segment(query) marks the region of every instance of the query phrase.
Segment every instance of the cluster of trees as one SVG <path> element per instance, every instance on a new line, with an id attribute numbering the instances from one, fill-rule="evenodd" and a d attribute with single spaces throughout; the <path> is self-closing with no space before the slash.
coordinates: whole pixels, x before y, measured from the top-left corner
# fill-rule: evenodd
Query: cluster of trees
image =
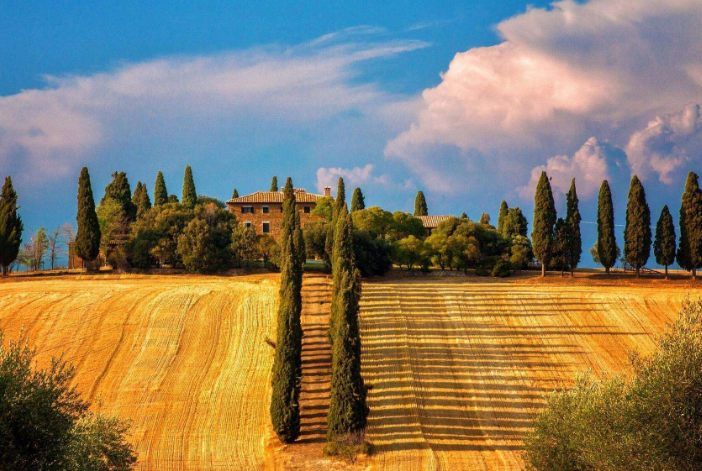
<path id="1" fill-rule="evenodd" d="M 702 393 L 702 303 L 685 303 L 675 323 L 657 340 L 658 350 L 649 357 L 632 355 L 632 376 L 617 375 L 597 382 L 588 375 L 580 376 L 573 389 L 554 393 L 549 397 L 546 408 L 536 419 L 533 431 L 526 441 L 526 468 L 535 471 L 571 471 L 594 470 L 629 471 L 668 470 L 689 471 L 702 469 Z"/>
<path id="2" fill-rule="evenodd" d="M 137 458 L 133 449 L 126 440 L 127 424 L 114 417 L 89 411 L 89 403 L 81 399 L 74 386 L 74 369 L 62 360 L 53 359 L 50 367 L 44 370 L 37 370 L 35 352 L 24 342 L 6 342 L 0 330 L 0 470 L 127 471 L 133 468 Z"/>
<path id="3" fill-rule="evenodd" d="M 152 204 L 146 183 L 138 182 L 132 193 L 127 175 L 123 172 L 115 172 L 98 206 L 95 205 L 88 169 L 83 168 L 79 181 L 78 210 L 78 232 L 75 238 L 75 251 L 78 256 L 89 261 L 102 255 L 107 263 L 116 268 L 184 267 L 189 271 L 203 273 L 214 272 L 236 267 L 250 267 L 255 261 L 263 259 L 266 264 L 277 264 L 279 248 L 270 235 L 257 236 L 253 229 L 237 224 L 235 217 L 226 210 L 226 205 L 217 199 L 197 194 L 192 169 L 186 165 L 181 199 L 169 193 L 162 172 L 158 172 L 154 189 L 154 199 Z"/>

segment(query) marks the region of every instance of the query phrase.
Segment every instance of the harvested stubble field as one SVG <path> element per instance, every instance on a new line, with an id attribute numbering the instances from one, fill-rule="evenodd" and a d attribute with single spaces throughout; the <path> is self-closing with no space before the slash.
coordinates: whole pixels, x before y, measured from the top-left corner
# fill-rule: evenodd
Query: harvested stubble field
<path id="1" fill-rule="evenodd" d="M 132 442 L 139 453 L 138 471 L 198 470 L 256 470 L 264 467 L 264 438 L 268 429 L 268 393 L 272 353 L 263 338 L 273 336 L 278 277 L 269 275 L 234 278 L 175 276 L 120 277 L 99 275 L 91 277 L 50 277 L 0 282 L 0 324 L 8 338 L 17 338 L 22 328 L 24 336 L 37 348 L 39 365 L 46 364 L 51 355 L 61 355 L 77 367 L 76 385 L 86 398 L 103 405 L 100 409 L 132 420 Z"/>
<path id="2" fill-rule="evenodd" d="M 303 389 L 301 397 L 302 433 L 298 444 L 282 446 L 273 438 L 268 419 L 269 386 L 272 351 L 264 342 L 266 336 L 273 338 L 278 276 L 267 275 L 233 278 L 182 276 L 116 276 L 14 278 L 0 282 L 0 324 L 9 338 L 16 338 L 24 325 L 24 335 L 38 348 L 40 364 L 59 353 L 77 366 L 76 386 L 91 400 L 103 403 L 102 409 L 133 420 L 132 439 L 140 455 L 138 470 L 374 469 L 381 470 L 521 470 L 520 454 L 524 436 L 549 391 L 572 384 L 577 371 L 616 372 L 626 369 L 628 350 L 650 351 L 655 337 L 674 316 L 685 297 L 701 297 L 702 290 L 687 281 L 636 280 L 584 275 L 574 279 L 524 277 L 500 281 L 478 278 L 426 278 L 390 279 L 365 283 L 361 315 L 364 378 L 370 387 L 368 439 L 375 445 L 375 455 L 351 465 L 322 456 L 329 391 L 330 351 L 327 338 L 330 280 L 326 275 L 306 275 L 303 291 Z"/>
<path id="3" fill-rule="evenodd" d="M 700 298 L 702 291 L 686 282 L 604 280 L 596 278 L 562 279 L 554 277 L 543 281 L 531 278 L 501 282 L 476 278 L 456 279 L 392 280 L 364 284 L 361 318 L 364 378 L 371 387 L 368 437 L 375 446 L 374 470 L 518 470 L 524 468 L 520 456 L 524 438 L 535 415 L 544 406 L 544 395 L 555 389 L 572 385 L 576 372 L 590 369 L 596 374 L 626 370 L 629 350 L 651 351 L 656 335 L 674 318 L 684 297 Z"/>

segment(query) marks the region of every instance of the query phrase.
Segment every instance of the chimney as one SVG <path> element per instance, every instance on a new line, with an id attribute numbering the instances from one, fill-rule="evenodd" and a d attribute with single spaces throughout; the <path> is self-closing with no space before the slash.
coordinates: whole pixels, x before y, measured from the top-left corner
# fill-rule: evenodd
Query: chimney
<path id="1" fill-rule="evenodd" d="M 331 187 L 329 186 L 325 186 L 324 189 L 324 196 L 331 196 Z"/>

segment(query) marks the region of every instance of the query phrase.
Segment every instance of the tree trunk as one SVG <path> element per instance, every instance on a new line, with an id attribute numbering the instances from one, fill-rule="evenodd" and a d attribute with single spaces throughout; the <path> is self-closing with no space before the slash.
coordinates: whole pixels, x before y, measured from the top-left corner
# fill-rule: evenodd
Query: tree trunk
<path id="1" fill-rule="evenodd" d="M 640 269 L 638 266 L 636 269 L 636 277 L 639 278 L 640 276 Z"/>
<path id="2" fill-rule="evenodd" d="M 668 280 L 668 267 L 666 264 L 665 269 L 665 280 Z"/>
<path id="3" fill-rule="evenodd" d="M 7 276 L 8 272 L 8 267 L 4 265 L 2 265 L 2 274 L 3 276 Z"/>
<path id="4" fill-rule="evenodd" d="M 693 280 L 696 280 L 696 268 L 693 268 L 692 271 L 692 276 Z"/>
<path id="5" fill-rule="evenodd" d="M 610 273 L 610 267 L 605 267 L 605 273 L 608 274 Z"/>
<path id="6" fill-rule="evenodd" d="M 570 274 L 572 279 L 574 276 L 574 269 L 571 269 Z"/>
<path id="7" fill-rule="evenodd" d="M 542 262 L 542 275 L 540 276 L 545 277 L 545 273 L 546 267 L 545 261 L 543 264 Z"/>

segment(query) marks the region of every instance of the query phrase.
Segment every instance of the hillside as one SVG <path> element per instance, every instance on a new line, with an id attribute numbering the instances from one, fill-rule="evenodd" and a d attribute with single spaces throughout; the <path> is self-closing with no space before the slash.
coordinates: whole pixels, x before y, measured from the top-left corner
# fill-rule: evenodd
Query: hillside
<path id="1" fill-rule="evenodd" d="M 21 329 L 38 351 L 40 364 L 45 364 L 51 355 L 62 355 L 77 367 L 77 387 L 87 397 L 107 411 L 132 420 L 132 440 L 139 454 L 138 471 L 194 470 L 254 470 L 263 468 L 265 435 L 268 429 L 268 392 L 272 355 L 263 338 L 273 335 L 277 285 L 276 276 L 255 276 L 243 278 L 176 277 L 95 277 L 91 279 L 71 277 L 41 278 L 0 283 L 0 323 L 9 338 L 17 338 Z"/>

